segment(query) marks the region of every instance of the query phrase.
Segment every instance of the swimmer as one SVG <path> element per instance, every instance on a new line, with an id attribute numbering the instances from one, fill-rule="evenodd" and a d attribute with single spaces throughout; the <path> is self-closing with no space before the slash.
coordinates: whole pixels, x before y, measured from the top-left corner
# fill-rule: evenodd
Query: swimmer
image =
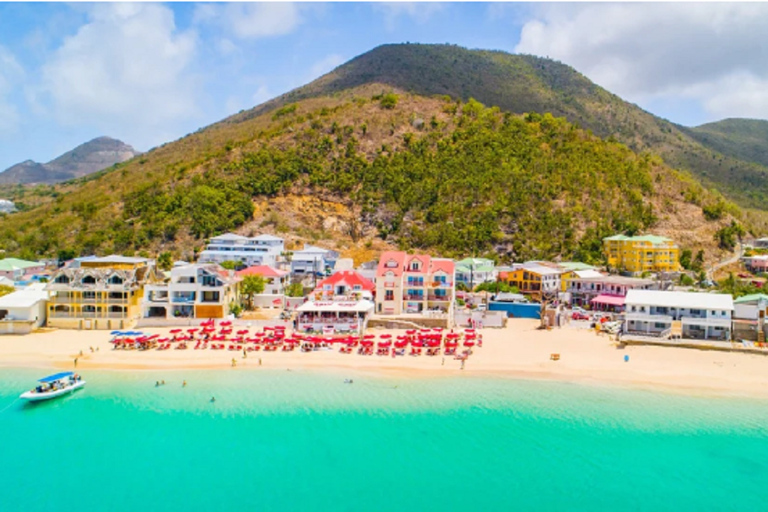
<path id="1" fill-rule="evenodd" d="M 211 397 L 210 402 L 213 403 L 216 401 L 215 397 Z"/>
<path id="2" fill-rule="evenodd" d="M 156 381 L 156 385 L 154 386 L 159 387 L 160 384 L 159 381 Z"/>
<path id="3" fill-rule="evenodd" d="M 161 380 L 161 385 L 165 385 L 166 384 L 164 380 Z"/>
<path id="4" fill-rule="evenodd" d="M 187 383 L 186 384 L 186 380 L 184 380 L 182 386 L 182 387 L 186 387 Z"/>

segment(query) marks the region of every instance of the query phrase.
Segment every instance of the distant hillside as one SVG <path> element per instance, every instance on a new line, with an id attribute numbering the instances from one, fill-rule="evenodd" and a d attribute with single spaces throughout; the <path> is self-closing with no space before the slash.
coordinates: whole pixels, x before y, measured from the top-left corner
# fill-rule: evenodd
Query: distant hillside
<path id="1" fill-rule="evenodd" d="M 723 154 L 749 162 L 753 162 L 768 167 L 768 121 L 752 119 L 726 119 L 721 121 L 702 125 L 694 128 L 684 129 L 689 135 L 705 145 Z"/>
<path id="2" fill-rule="evenodd" d="M 0 184 L 47 184 L 60 182 L 84 176 L 101 170 L 134 157 L 139 153 L 130 146 L 118 140 L 107 137 L 100 137 L 83 144 L 47 163 L 43 164 L 29 160 L 13 166 L 0 173 Z"/>
<path id="3" fill-rule="evenodd" d="M 663 157 L 670 166 L 690 171 L 708 186 L 712 186 L 743 206 L 766 210 L 768 202 L 768 168 L 763 161 L 745 157 L 741 151 L 723 151 L 722 145 L 711 145 L 708 140 L 693 136 L 688 130 L 653 115 L 603 89 L 569 66 L 547 59 L 525 55 L 514 55 L 498 51 L 472 50 L 450 45 L 397 44 L 380 46 L 344 64 L 323 77 L 253 109 L 229 118 L 223 122 L 240 122 L 287 104 L 307 98 L 340 95 L 352 88 L 368 84 L 383 84 L 420 95 L 446 95 L 465 101 L 471 98 L 513 113 L 546 112 L 565 117 L 571 122 L 602 137 L 612 137 L 638 152 L 651 151 Z"/>
<path id="4" fill-rule="evenodd" d="M 485 255 L 505 262 L 556 257 L 600 261 L 602 237 L 617 232 L 654 232 L 676 238 L 686 248 L 705 249 L 709 260 L 719 256 L 712 235 L 741 211 L 705 189 L 689 175 L 672 170 L 651 154 L 637 155 L 619 142 L 603 140 L 552 115 L 514 115 L 477 103 L 411 94 L 384 84 L 365 84 L 332 96 L 308 98 L 256 116 L 221 122 L 106 171 L 56 186 L 24 189 L 17 198 L 26 209 L 0 220 L 0 246 L 9 256 L 52 255 L 65 248 L 78 254 L 170 251 L 189 260 L 207 237 L 226 231 L 276 233 L 295 241 L 318 243 L 348 254 L 384 246 L 427 251 L 447 256 Z"/>

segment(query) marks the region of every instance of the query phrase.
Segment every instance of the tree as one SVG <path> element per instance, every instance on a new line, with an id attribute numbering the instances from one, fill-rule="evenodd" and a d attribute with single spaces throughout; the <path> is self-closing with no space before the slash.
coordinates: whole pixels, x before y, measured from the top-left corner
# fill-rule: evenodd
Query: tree
<path id="1" fill-rule="evenodd" d="M 686 270 L 690 270 L 692 265 L 692 251 L 689 249 L 683 249 L 680 254 L 679 261 L 680 265 Z"/>
<path id="2" fill-rule="evenodd" d="M 74 259 L 77 255 L 73 249 L 60 249 L 57 253 L 57 258 L 60 263 Z"/>
<path id="3" fill-rule="evenodd" d="M 158 257 L 157 262 L 158 267 L 162 270 L 171 270 L 173 263 L 172 258 L 172 254 L 169 250 L 161 253 Z"/>
<path id="4" fill-rule="evenodd" d="M 234 261 L 225 261 L 219 264 L 224 268 L 228 270 L 234 270 L 238 268 L 241 264 L 240 262 Z"/>
<path id="5" fill-rule="evenodd" d="M 304 289 L 301 283 L 292 283 L 287 287 L 285 292 L 288 297 L 304 297 Z"/>
<path id="6" fill-rule="evenodd" d="M 687 274 L 681 274 L 680 279 L 680 284 L 683 286 L 690 286 L 694 285 L 694 279 L 690 276 Z"/>
<path id="7" fill-rule="evenodd" d="M 714 236 L 715 241 L 717 241 L 720 248 L 727 250 L 733 250 L 737 242 L 737 238 L 740 241 L 745 232 L 744 228 L 735 221 L 731 221 L 730 225 L 725 226 L 717 231 Z"/>
<path id="8" fill-rule="evenodd" d="M 700 249 L 697 253 L 695 258 L 691 265 L 691 270 L 699 272 L 703 269 L 704 261 L 704 251 Z"/>
<path id="9" fill-rule="evenodd" d="M 395 108 L 397 104 L 398 100 L 398 96 L 393 93 L 389 93 L 382 96 L 380 103 L 381 107 L 390 110 Z"/>
<path id="10" fill-rule="evenodd" d="M 494 293 L 502 292 L 505 293 L 519 293 L 518 288 L 507 283 L 499 281 L 500 282 L 485 282 L 475 287 L 475 292 L 480 292 L 484 291 Z"/>
<path id="11" fill-rule="evenodd" d="M 233 300 L 230 304 L 229 309 L 230 314 L 235 315 L 233 316 L 238 317 L 242 312 L 242 306 L 237 303 Z"/>
<path id="12" fill-rule="evenodd" d="M 249 310 L 253 310 L 253 295 L 264 293 L 265 285 L 265 280 L 263 276 L 258 274 L 246 275 L 240 283 L 240 287 L 241 293 L 247 297 Z"/>

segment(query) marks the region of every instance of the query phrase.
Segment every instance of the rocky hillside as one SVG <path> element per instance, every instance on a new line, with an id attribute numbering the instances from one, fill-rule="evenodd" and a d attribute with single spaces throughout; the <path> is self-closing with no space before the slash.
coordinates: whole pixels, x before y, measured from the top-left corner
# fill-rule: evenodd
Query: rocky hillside
<path id="1" fill-rule="evenodd" d="M 708 257 L 717 258 L 712 234 L 743 212 L 701 186 L 692 176 L 674 170 L 649 153 L 638 155 L 619 142 L 603 140 L 561 118 L 538 114 L 516 115 L 472 101 L 462 102 L 443 96 L 424 96 L 377 83 L 355 87 L 331 96 L 308 98 L 257 114 L 226 120 L 103 172 L 53 187 L 28 189 L 21 198 L 28 209 L 0 220 L 0 248 L 13 255 L 52 255 L 71 248 L 76 254 L 172 251 L 176 256 L 189 258 L 208 236 L 231 230 L 243 233 L 268 232 L 284 235 L 292 242 L 322 243 L 364 258 L 383 247 L 427 250 L 447 256 L 486 255 L 505 262 L 533 258 L 572 258 L 599 261 L 602 237 L 620 231 L 629 233 L 652 230 L 676 237 L 686 246 L 706 248 Z"/>
<path id="2" fill-rule="evenodd" d="M 130 146 L 118 140 L 107 137 L 99 137 L 81 145 L 49 162 L 43 164 L 28 160 L 13 166 L 0 173 L 0 185 L 15 184 L 47 184 L 60 182 L 88 175 L 129 159 L 139 154 Z"/>
<path id="3" fill-rule="evenodd" d="M 444 95 L 465 101 L 473 98 L 487 105 L 518 114 L 530 112 L 547 113 L 564 117 L 571 122 L 602 137 L 618 140 L 637 152 L 650 151 L 659 155 L 672 167 L 689 171 L 707 186 L 715 188 L 742 206 L 766 210 L 768 202 L 768 170 L 765 160 L 749 157 L 744 152 L 730 149 L 730 140 L 696 135 L 702 131 L 692 131 L 655 116 L 603 89 L 569 66 L 547 59 L 525 55 L 515 55 L 497 51 L 472 50 L 450 45 L 397 44 L 380 46 L 352 60 L 311 83 L 255 108 L 230 118 L 224 122 L 240 122 L 287 104 L 307 98 L 340 95 L 353 88 L 368 84 L 382 84 L 423 96 Z"/>

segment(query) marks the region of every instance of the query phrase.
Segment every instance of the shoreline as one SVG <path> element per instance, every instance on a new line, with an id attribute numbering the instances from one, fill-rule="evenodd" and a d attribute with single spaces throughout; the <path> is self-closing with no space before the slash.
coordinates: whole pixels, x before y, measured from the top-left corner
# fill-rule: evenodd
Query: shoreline
<path id="1" fill-rule="evenodd" d="M 77 331 L 57 330 L 23 336 L 3 336 L 0 340 L 0 368 L 68 370 L 74 368 L 74 357 L 78 358 L 77 371 L 99 370 L 123 372 L 139 371 L 230 371 L 289 370 L 328 373 L 344 376 L 367 375 L 376 377 L 417 379 L 454 378 L 496 378 L 513 380 L 550 381 L 596 386 L 629 388 L 693 396 L 711 396 L 768 398 L 768 390 L 764 385 L 765 358 L 763 354 L 703 351 L 675 347 L 630 345 L 620 349 L 605 335 L 597 335 L 592 331 L 571 327 L 542 331 L 536 330 L 537 320 L 511 320 L 505 329 L 483 329 L 484 344 L 482 348 L 475 347 L 463 371 L 458 361 L 449 356 L 364 356 L 356 354 L 340 354 L 338 350 L 306 353 L 294 352 L 249 352 L 245 359 L 241 352 L 201 350 L 135 351 L 112 350 L 109 333 L 104 331 Z M 146 329 L 145 332 L 165 334 L 169 329 Z M 548 360 L 551 353 L 561 354 L 560 361 Z M 400 332 L 375 329 L 370 331 L 378 334 Z M 238 362 L 235 368 L 230 365 L 233 358 Z M 630 362 L 623 361 L 626 354 Z"/>

